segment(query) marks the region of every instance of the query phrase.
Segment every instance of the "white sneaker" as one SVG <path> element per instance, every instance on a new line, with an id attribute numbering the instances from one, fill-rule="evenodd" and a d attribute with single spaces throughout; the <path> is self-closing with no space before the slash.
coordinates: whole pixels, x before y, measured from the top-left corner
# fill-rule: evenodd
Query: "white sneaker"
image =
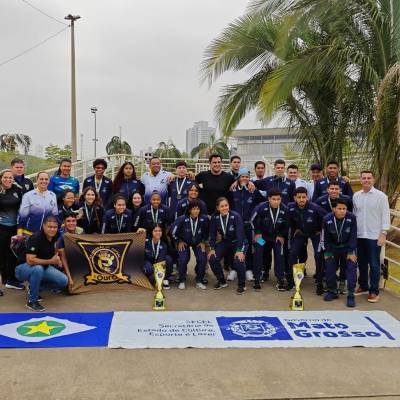
<path id="1" fill-rule="evenodd" d="M 252 281 L 254 280 L 254 276 L 252 271 L 251 270 L 247 270 L 246 273 L 246 280 L 248 281 Z"/>
<path id="2" fill-rule="evenodd" d="M 234 281 L 237 277 L 237 272 L 235 270 L 231 270 L 228 274 L 227 276 L 227 280 L 230 281 Z"/>
<path id="3" fill-rule="evenodd" d="M 170 288 L 169 280 L 164 280 L 163 283 L 163 289 L 165 290 L 169 290 Z"/>
<path id="4" fill-rule="evenodd" d="M 184 290 L 186 286 L 185 287 L 185 282 L 180 282 L 178 286 L 178 289 L 183 290 Z"/>
<path id="5" fill-rule="evenodd" d="M 206 290 L 207 289 L 207 285 L 206 287 L 202 282 L 197 282 L 195 286 L 198 290 L 199 289 Z"/>

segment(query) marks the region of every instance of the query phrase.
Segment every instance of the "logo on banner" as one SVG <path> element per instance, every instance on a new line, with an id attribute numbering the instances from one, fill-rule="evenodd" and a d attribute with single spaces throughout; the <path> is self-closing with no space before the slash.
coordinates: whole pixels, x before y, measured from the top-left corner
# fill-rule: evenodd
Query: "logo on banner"
<path id="1" fill-rule="evenodd" d="M 26 342 L 40 342 L 56 337 L 76 334 L 97 328 L 95 326 L 91 326 L 84 324 L 74 322 L 64 319 L 47 316 L 40 318 L 32 318 L 28 320 L 7 324 L 0 326 L 0 335 Z"/>
<path id="2" fill-rule="evenodd" d="M 126 253 L 131 244 L 130 240 L 125 241 L 121 241 L 108 243 L 106 242 L 102 243 L 78 242 L 77 243 L 81 248 L 90 268 L 90 273 L 85 276 L 85 285 L 103 283 L 132 283 L 129 275 L 123 273 L 123 266 Z"/>
<path id="3" fill-rule="evenodd" d="M 277 317 L 250 317 L 246 318 L 232 317 L 217 317 L 217 322 L 224 340 L 293 340 L 289 333 Z"/>

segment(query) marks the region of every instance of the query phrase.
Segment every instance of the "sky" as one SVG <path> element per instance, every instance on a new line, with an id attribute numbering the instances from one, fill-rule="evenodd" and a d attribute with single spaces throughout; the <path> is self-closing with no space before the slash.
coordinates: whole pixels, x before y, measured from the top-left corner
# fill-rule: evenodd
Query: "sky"
<path id="1" fill-rule="evenodd" d="M 98 155 L 105 155 L 105 145 L 113 135 L 118 135 L 121 126 L 122 138 L 130 143 L 135 154 L 170 138 L 181 150 L 185 149 L 185 132 L 195 121 L 208 120 L 215 127 L 214 110 L 219 91 L 223 85 L 241 81 L 247 77 L 245 72 L 227 73 L 210 90 L 206 84 L 200 86 L 199 69 L 205 48 L 226 26 L 245 11 L 248 0 L 166 0 L 140 1 L 134 0 L 28 0 L 33 5 L 62 22 L 67 14 L 81 15 L 75 27 L 76 47 L 78 158 L 80 154 L 80 134 L 84 135 L 83 158 L 93 158 L 94 118 L 89 109 L 94 105 L 98 108 L 97 117 Z M 50 143 L 61 145 L 70 143 L 70 29 L 66 30 L 36 49 L 8 63 L 1 65 L 5 61 L 62 29 L 63 25 L 45 16 L 26 4 L 23 0 L 1 0 L 0 49 L 0 133 L 25 133 L 33 139 L 33 153 L 38 145 L 46 146 Z M 254 128 L 259 126 L 252 114 L 239 125 L 243 128 Z"/>

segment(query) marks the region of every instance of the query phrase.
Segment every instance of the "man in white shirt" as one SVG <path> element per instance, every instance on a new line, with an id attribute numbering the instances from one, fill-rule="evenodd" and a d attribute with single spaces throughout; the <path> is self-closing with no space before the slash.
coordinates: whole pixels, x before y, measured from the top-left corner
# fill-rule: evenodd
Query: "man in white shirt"
<path id="1" fill-rule="evenodd" d="M 368 302 L 374 303 L 379 300 L 380 260 L 381 247 L 384 246 L 387 232 L 390 227 L 390 211 L 387 195 L 373 186 L 375 181 L 373 172 L 369 171 L 362 171 L 360 177 L 362 189 L 354 194 L 353 201 L 353 212 L 357 219 L 357 248 L 359 272 L 358 287 L 355 292 L 356 295 L 368 294 Z"/>
<path id="2" fill-rule="evenodd" d="M 307 190 L 307 182 L 304 180 L 300 178 L 300 174 L 298 166 L 294 164 L 292 164 L 287 167 L 287 175 L 288 179 L 294 182 L 296 186 L 296 188 L 301 187 L 305 187 Z"/>

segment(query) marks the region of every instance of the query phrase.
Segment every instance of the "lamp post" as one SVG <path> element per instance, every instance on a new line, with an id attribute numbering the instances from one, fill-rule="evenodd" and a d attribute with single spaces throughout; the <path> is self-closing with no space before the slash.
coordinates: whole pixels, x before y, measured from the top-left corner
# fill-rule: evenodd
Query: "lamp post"
<path id="1" fill-rule="evenodd" d="M 97 140 L 98 142 L 97 135 L 97 121 L 96 114 L 98 110 L 97 107 L 91 107 L 91 111 L 93 115 L 94 113 L 94 139 L 93 137 L 94 145 L 94 158 L 96 158 L 97 154 Z"/>
<path id="2" fill-rule="evenodd" d="M 74 16 L 70 14 L 65 17 L 65 19 L 70 21 L 71 35 L 71 150 L 72 162 L 77 162 L 77 138 L 76 115 L 76 94 L 75 71 L 75 50 L 74 27 L 74 22 L 81 18 L 78 15 Z"/>

